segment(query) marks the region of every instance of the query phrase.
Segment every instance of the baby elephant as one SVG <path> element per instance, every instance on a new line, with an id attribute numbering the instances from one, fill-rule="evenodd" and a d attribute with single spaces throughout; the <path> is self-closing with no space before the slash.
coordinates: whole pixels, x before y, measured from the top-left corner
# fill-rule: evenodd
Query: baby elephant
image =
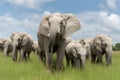
<path id="1" fill-rule="evenodd" d="M 72 66 L 77 68 L 81 68 L 85 66 L 85 61 L 86 57 L 85 56 L 87 52 L 86 51 L 86 47 L 78 42 L 74 41 L 71 42 L 67 45 L 65 49 L 65 54 L 68 67 L 69 65 L 70 61 Z"/>

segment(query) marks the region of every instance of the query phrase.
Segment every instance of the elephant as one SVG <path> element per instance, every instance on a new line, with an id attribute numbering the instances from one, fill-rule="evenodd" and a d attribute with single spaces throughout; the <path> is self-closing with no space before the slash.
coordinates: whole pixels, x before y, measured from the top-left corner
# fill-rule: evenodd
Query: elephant
<path id="1" fill-rule="evenodd" d="M 3 51 L 4 49 L 4 44 L 6 40 L 7 39 L 2 39 L 1 37 L 0 42 L 0 50 Z"/>
<path id="2" fill-rule="evenodd" d="M 67 45 L 65 49 L 65 54 L 68 67 L 69 66 L 71 61 L 71 65 L 74 67 L 80 68 L 78 67 L 83 68 L 84 68 L 85 64 L 86 57 L 85 57 L 87 52 L 86 47 L 87 46 L 83 45 L 76 41 L 73 41 L 71 42 Z"/>
<path id="3" fill-rule="evenodd" d="M 92 51 L 91 55 L 91 59 L 92 63 L 96 63 L 95 62 L 103 64 L 102 56 L 105 54 L 106 60 L 106 65 L 110 65 L 112 62 L 112 38 L 109 37 L 109 36 L 102 34 L 98 35 L 93 39 Z M 97 57 L 97 62 L 96 60 Z"/>
<path id="4" fill-rule="evenodd" d="M 4 50 L 4 54 L 8 57 L 10 52 L 12 52 L 12 41 L 9 39 L 0 39 L 0 47 L 3 52 Z"/>
<path id="5" fill-rule="evenodd" d="M 37 33 L 38 43 L 41 49 L 42 54 L 45 54 L 45 64 L 47 69 L 51 70 L 53 69 L 52 56 L 53 54 L 51 53 L 56 52 L 57 56 L 57 58 L 56 65 L 55 65 L 57 70 L 59 70 L 63 69 L 63 61 L 64 53 L 66 42 L 66 38 L 68 37 L 75 32 L 79 30 L 81 26 L 79 20 L 72 14 L 64 14 L 56 12 L 54 13 L 53 13 L 49 15 L 44 16 L 40 23 L 39 28 Z"/>
<path id="6" fill-rule="evenodd" d="M 4 54 L 7 56 L 9 56 L 9 53 L 12 52 L 13 49 L 12 42 L 10 39 L 7 39 L 4 44 Z"/>
<path id="7" fill-rule="evenodd" d="M 32 50 L 33 40 L 31 36 L 32 35 L 27 34 L 29 33 L 23 32 L 16 32 L 12 33 L 12 35 L 10 37 L 12 41 L 13 49 L 13 56 L 12 57 L 13 61 L 17 61 L 17 58 L 18 50 L 20 50 L 20 56 L 19 60 L 21 61 L 25 60 L 25 61 L 30 59 L 30 54 Z"/>
<path id="8" fill-rule="evenodd" d="M 79 43 L 83 44 L 81 45 L 86 45 L 87 50 L 86 59 L 89 59 L 91 55 L 91 47 L 93 39 L 94 38 L 87 38 L 79 40 Z"/>
<path id="9" fill-rule="evenodd" d="M 41 56 L 41 48 L 39 46 L 37 41 L 34 41 L 33 45 L 32 46 L 32 51 L 38 55 L 41 61 L 41 59 L 45 56 Z"/>

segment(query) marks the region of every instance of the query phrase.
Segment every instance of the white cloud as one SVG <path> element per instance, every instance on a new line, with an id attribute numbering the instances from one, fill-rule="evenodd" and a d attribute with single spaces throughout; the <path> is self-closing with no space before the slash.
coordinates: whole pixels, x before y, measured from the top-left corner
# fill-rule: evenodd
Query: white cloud
<path id="1" fill-rule="evenodd" d="M 82 28 L 77 32 L 72 35 L 72 38 L 77 39 L 85 38 L 89 37 L 93 37 L 98 34 L 106 34 L 112 37 L 115 44 L 115 42 L 120 42 L 120 39 L 117 38 L 120 38 L 119 33 L 120 35 L 120 15 L 115 14 L 111 14 L 107 12 L 101 11 L 99 12 L 83 12 L 77 15 L 77 16 L 80 20 L 81 26 L 82 24 Z M 45 15 L 51 14 L 50 13 L 49 11 L 45 11 L 45 12 L 42 13 L 44 14 L 39 14 L 35 13 L 29 14 L 25 18 L 21 19 L 17 19 L 13 17 L 9 14 L 6 14 L 2 16 L 0 16 L 0 37 L 9 37 L 11 33 L 17 31 L 22 32 L 24 31 L 29 33 L 36 39 L 37 39 L 36 35 L 39 25 L 41 18 Z"/>
<path id="2" fill-rule="evenodd" d="M 117 9 L 119 0 L 106 0 L 107 6 L 111 9 Z"/>
<path id="3" fill-rule="evenodd" d="M 13 32 L 27 32 L 33 36 L 35 38 L 36 38 L 36 34 L 39 24 L 38 22 L 34 22 L 37 20 L 33 19 L 35 20 L 30 20 L 29 18 L 23 19 L 22 20 L 16 19 L 11 16 L 3 15 L 4 16 L 0 16 L 0 26 L 1 24 L 0 29 L 0 37 L 2 38 L 6 38 L 10 36 Z"/>
<path id="4" fill-rule="evenodd" d="M 120 38 L 119 34 L 120 34 L 120 15 L 115 14 L 111 14 L 107 12 L 101 11 L 99 12 L 83 12 L 79 14 L 78 15 L 79 18 L 82 26 L 81 30 L 80 30 L 76 33 L 72 35 L 72 37 L 78 39 L 82 38 L 93 37 L 98 34 L 106 34 L 112 37 L 115 44 L 115 42 L 120 42 L 120 39 L 119 40 L 118 37 L 119 35 L 119 39 Z"/>
<path id="5" fill-rule="evenodd" d="M 44 15 L 50 15 L 51 13 L 52 12 L 46 11 L 45 10 Z"/>
<path id="6" fill-rule="evenodd" d="M 10 36 L 12 34 L 10 33 L 17 32 L 27 32 L 33 36 L 33 38 L 37 39 L 36 34 L 37 36 L 37 32 L 41 18 L 43 18 L 41 17 L 47 14 L 45 13 L 51 13 L 49 11 L 45 11 L 45 12 L 42 13 L 44 14 L 39 14 L 35 13 L 31 14 L 27 14 L 29 15 L 22 19 L 19 19 L 12 17 L 13 16 L 7 13 L 2 16 L 0 16 L 0 26 L 1 24 L 0 29 L 0 37 L 2 38 L 6 38 Z"/>
<path id="7" fill-rule="evenodd" d="M 30 8 L 34 8 L 35 9 L 48 2 L 52 2 L 54 0 L 1 0 L 12 4 L 13 4 L 17 6 L 25 6 Z"/>

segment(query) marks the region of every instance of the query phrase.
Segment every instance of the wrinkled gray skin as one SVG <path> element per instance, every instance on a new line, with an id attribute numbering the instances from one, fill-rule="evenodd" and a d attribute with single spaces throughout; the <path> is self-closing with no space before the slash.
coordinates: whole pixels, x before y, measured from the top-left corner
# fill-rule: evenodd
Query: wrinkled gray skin
<path id="1" fill-rule="evenodd" d="M 53 65 L 52 60 L 52 56 L 53 54 L 51 53 L 56 52 L 57 54 L 57 56 L 56 69 L 59 70 L 63 68 L 63 63 L 62 65 L 64 55 L 64 51 L 66 43 L 66 38 L 72 34 L 73 33 L 80 29 L 80 24 L 79 20 L 74 16 L 75 15 L 69 14 L 54 13 L 46 16 L 41 20 L 37 35 L 38 39 L 38 42 L 41 49 L 41 54 L 45 54 L 45 58 L 46 66 L 48 69 L 52 70 Z"/>
<path id="2" fill-rule="evenodd" d="M 40 52 L 41 54 L 41 50 L 39 46 L 37 41 L 34 41 L 33 45 L 32 46 L 33 48 L 32 49 L 39 57 L 41 61 L 41 57 L 43 57 L 39 55 L 41 55 Z"/>
<path id="3" fill-rule="evenodd" d="M 94 38 L 85 38 L 87 39 L 82 39 L 78 42 L 81 44 L 86 46 L 87 51 L 86 55 L 86 59 L 89 59 L 91 56 L 91 46 L 93 39 Z"/>
<path id="4" fill-rule="evenodd" d="M 11 37 L 13 48 L 13 58 L 12 56 L 13 61 L 17 61 L 17 58 L 18 50 L 20 50 L 20 59 L 18 60 L 22 61 L 25 60 L 26 62 L 27 58 L 28 60 L 30 56 L 30 52 L 32 51 L 33 40 L 31 36 L 27 33 L 23 32 L 16 32 L 12 34 Z"/>
<path id="5" fill-rule="evenodd" d="M 82 68 L 85 66 L 85 61 L 86 57 L 85 56 L 87 52 L 86 49 L 86 47 L 78 42 L 74 41 L 70 42 L 66 47 L 65 50 L 66 59 L 68 67 L 70 63 L 71 63 L 73 67 Z"/>
<path id="6" fill-rule="evenodd" d="M 105 54 L 106 61 L 106 65 L 108 65 L 112 63 L 112 40 L 109 36 L 105 35 L 97 35 L 93 40 L 92 50 L 91 59 L 93 60 L 91 60 L 94 64 L 96 61 L 96 57 L 97 59 L 97 63 L 99 63 L 103 64 L 102 56 Z"/>
<path id="7" fill-rule="evenodd" d="M 9 53 L 12 52 L 12 43 L 10 39 L 0 39 L 0 49 L 5 52 L 3 53 L 7 56 L 9 56 Z"/>

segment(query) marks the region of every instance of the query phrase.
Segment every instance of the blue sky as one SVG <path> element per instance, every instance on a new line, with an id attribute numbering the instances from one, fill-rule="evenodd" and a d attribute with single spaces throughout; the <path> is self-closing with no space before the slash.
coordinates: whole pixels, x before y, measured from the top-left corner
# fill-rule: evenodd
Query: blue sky
<path id="1" fill-rule="evenodd" d="M 73 0 L 0 0 L 0 38 L 9 38 L 10 35 L 14 32 L 27 32 L 32 35 L 35 40 L 37 40 L 36 33 L 41 19 L 44 15 L 49 14 L 55 12 L 67 13 L 71 13 L 77 16 L 79 19 L 82 26 L 82 28 L 71 36 L 72 38 L 76 40 L 84 38 L 95 37 L 95 35 L 100 34 L 106 34 L 112 37 L 114 43 L 120 42 L 120 0 L 75 0 L 77 1 Z"/>

